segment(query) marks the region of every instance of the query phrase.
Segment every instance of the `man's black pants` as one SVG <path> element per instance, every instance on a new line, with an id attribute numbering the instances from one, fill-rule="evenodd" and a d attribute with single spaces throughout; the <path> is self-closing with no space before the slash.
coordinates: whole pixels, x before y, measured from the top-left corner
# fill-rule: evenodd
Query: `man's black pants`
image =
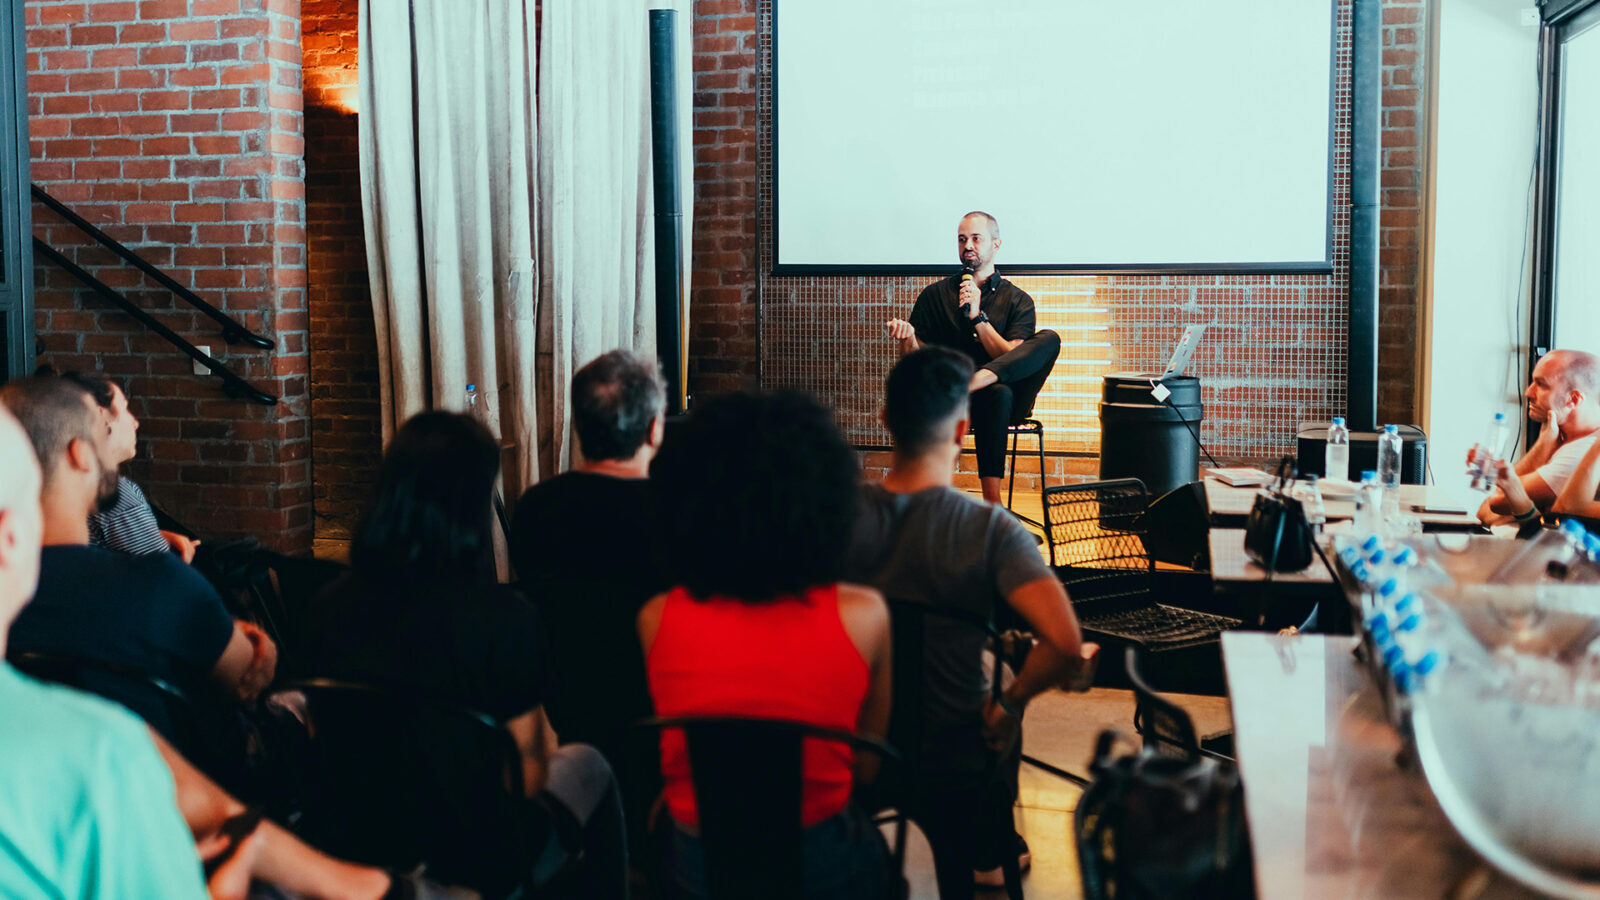
<path id="1" fill-rule="evenodd" d="M 1039 330 L 1016 348 L 982 367 L 993 372 L 999 379 L 997 383 L 972 394 L 970 399 L 972 427 L 980 477 L 1003 477 L 1005 473 L 1005 452 L 1009 426 L 1020 422 L 1031 414 L 1036 397 L 1051 373 L 1061 347 L 1060 337 L 1052 330 Z"/>

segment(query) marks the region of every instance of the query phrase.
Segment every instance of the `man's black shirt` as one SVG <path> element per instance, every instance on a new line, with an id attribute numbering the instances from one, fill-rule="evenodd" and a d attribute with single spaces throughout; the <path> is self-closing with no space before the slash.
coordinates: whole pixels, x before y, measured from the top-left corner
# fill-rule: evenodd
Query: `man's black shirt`
<path id="1" fill-rule="evenodd" d="M 993 360 L 977 338 L 971 322 L 958 308 L 961 280 L 960 274 L 932 283 L 920 292 L 909 318 L 919 343 L 939 345 L 966 353 L 979 368 Z M 981 311 L 987 314 L 993 327 L 1005 340 L 1023 340 L 1034 336 L 1036 325 L 1034 303 L 1032 297 L 996 272 L 982 284 Z"/>

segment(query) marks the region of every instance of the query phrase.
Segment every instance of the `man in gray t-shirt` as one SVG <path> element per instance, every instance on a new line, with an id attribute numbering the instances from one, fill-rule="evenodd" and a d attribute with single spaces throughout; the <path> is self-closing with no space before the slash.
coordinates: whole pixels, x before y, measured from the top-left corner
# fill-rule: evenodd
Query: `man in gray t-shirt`
<path id="1" fill-rule="evenodd" d="M 968 387 L 973 367 L 967 357 L 945 348 L 927 347 L 903 356 L 888 377 L 884 420 L 894 439 L 894 462 L 881 484 L 862 487 L 860 509 L 845 567 L 845 579 L 877 587 L 889 600 L 958 609 L 990 619 L 1005 605 L 1024 618 L 1039 641 L 998 702 L 985 690 L 984 633 L 962 623 L 930 616 L 924 631 L 923 767 L 938 776 L 904 788 L 896 803 L 906 802 L 933 847 L 941 898 L 971 896 L 975 869 L 987 882 L 1015 838 L 1010 816 L 1015 784 L 990 773 L 991 751 L 1001 751 L 1011 759 L 1025 705 L 1034 695 L 1059 684 L 1085 690 L 1096 647 L 1084 643 L 1065 589 L 1041 557 L 1033 538 L 1006 509 L 970 497 L 950 486 L 968 424 Z"/>

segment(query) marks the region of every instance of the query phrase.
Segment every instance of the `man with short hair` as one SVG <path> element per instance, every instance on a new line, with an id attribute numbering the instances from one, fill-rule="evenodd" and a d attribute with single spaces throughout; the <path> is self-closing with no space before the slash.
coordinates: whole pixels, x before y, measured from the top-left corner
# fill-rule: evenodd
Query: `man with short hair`
<path id="1" fill-rule="evenodd" d="M 1533 446 L 1514 463 L 1506 468 L 1501 484 L 1484 500 L 1477 513 L 1481 521 L 1488 525 L 1530 522 L 1551 509 L 1600 433 L 1600 360 L 1592 353 L 1570 350 L 1553 350 L 1537 361 L 1526 394 L 1529 419 L 1544 424 Z M 1509 483 L 1513 474 L 1518 483 Z"/>
<path id="2" fill-rule="evenodd" d="M 99 408 L 107 433 L 102 466 L 119 473 L 116 490 L 100 504 L 90 518 L 90 543 L 133 555 L 173 552 L 192 563 L 199 542 L 184 535 L 160 529 L 154 511 L 137 483 L 120 474 L 120 466 L 135 456 L 139 423 L 129 406 L 127 395 L 118 382 L 103 373 L 92 371 L 68 371 L 59 376 L 88 390 Z M 40 374 L 49 374 L 42 366 Z"/>
<path id="3" fill-rule="evenodd" d="M 234 827 L 251 819 L 244 806 L 215 785 L 124 709 L 85 693 L 35 682 L 0 660 L 0 822 L 0 896 L 204 898 L 244 897 L 253 878 L 274 882 L 293 896 L 371 900 L 392 896 L 446 897 L 434 886 L 415 878 L 392 881 L 383 871 L 337 861 L 315 851 L 270 822 Z M 6 407 L 15 399 L 0 391 L 0 533 L 0 657 L 5 654 L 12 623 L 29 602 L 40 573 L 41 541 L 49 527 L 41 511 L 42 470 L 24 430 Z M 67 447 L 51 467 L 79 464 L 83 451 Z M 58 445 L 63 432 L 36 435 L 34 444 Z M 71 432 L 70 416 L 53 423 Z M 208 883 L 201 859 L 214 867 Z"/>
<path id="4" fill-rule="evenodd" d="M 625 350 L 613 350 L 577 370 L 570 391 L 578 454 L 574 469 L 528 488 L 516 507 L 510 542 L 510 557 L 526 594 L 537 604 L 548 630 L 557 688 L 545 703 L 549 721 L 564 744 L 579 741 L 594 744 L 608 757 L 620 783 L 636 852 L 646 850 L 639 842 L 660 783 L 654 751 L 620 737 L 624 727 L 653 713 L 635 623 L 640 607 L 667 586 L 652 545 L 648 485 L 649 466 L 663 440 L 666 389 L 656 362 Z M 618 565 L 618 552 L 626 554 L 627 563 Z"/>
<path id="5" fill-rule="evenodd" d="M 94 896 L 205 897 L 206 888 L 193 841 L 173 802 L 174 783 L 142 724 L 128 713 L 89 695 L 33 682 L 4 662 L 0 667 L 0 790 L 0 896 Z M 41 472 L 26 437 L 11 413 L 0 409 L 0 545 L 0 651 L 4 651 L 11 624 L 32 595 L 37 580 L 42 526 L 39 498 Z"/>
<path id="6" fill-rule="evenodd" d="M 880 485 L 865 485 L 845 578 L 875 587 L 892 600 L 960 610 L 989 619 L 1007 606 L 1029 623 L 1038 641 L 997 703 L 987 692 L 983 636 L 972 630 L 927 648 L 923 764 L 943 774 L 917 805 L 935 811 L 921 822 L 935 853 L 941 897 L 971 896 L 974 870 L 998 866 L 1006 845 L 994 842 L 1011 837 L 1010 811 L 1015 786 L 1002 791 L 979 780 L 992 767 L 991 751 L 1008 749 L 1018 740 L 1023 709 L 1031 698 L 1056 684 L 1087 690 L 1097 646 L 1085 643 L 1063 585 L 1041 557 L 1031 534 L 1001 508 L 974 500 L 951 486 L 968 418 L 968 390 L 974 372 L 967 357 L 948 349 L 928 346 L 904 356 L 889 374 L 883 419 L 894 440 L 893 464 Z"/>
<path id="7" fill-rule="evenodd" d="M 131 668 L 192 691 L 209 687 L 241 704 L 251 704 L 274 676 L 277 651 L 271 639 L 254 624 L 234 621 L 210 583 L 173 554 L 133 556 L 89 545 L 89 515 L 116 486 L 117 472 L 103 464 L 107 434 L 93 399 L 81 386 L 60 378 L 37 377 L 10 382 L 0 388 L 0 403 L 8 407 L 26 430 L 42 467 L 43 551 L 36 599 L 18 617 L 10 633 L 12 653 L 39 652 L 80 658 Z M 118 697 L 162 733 L 173 734 L 162 698 L 130 686 L 127 695 Z"/>
<path id="8" fill-rule="evenodd" d="M 1002 244 L 996 219 L 986 212 L 974 211 L 963 217 L 958 226 L 958 251 L 964 272 L 934 283 L 920 292 L 908 320 L 892 319 L 885 325 L 891 338 L 898 340 L 902 356 L 928 343 L 962 351 L 978 369 L 969 381 L 971 423 L 983 498 L 991 503 L 1000 504 L 1008 427 L 1027 419 L 1060 351 L 1060 337 L 1051 330 L 1037 330 L 1033 298 L 997 273 L 992 259 Z"/>

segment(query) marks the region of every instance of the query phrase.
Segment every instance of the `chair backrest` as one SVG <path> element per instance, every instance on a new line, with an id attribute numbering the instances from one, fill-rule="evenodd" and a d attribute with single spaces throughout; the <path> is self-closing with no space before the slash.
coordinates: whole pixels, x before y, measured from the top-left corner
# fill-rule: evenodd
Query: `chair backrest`
<path id="1" fill-rule="evenodd" d="M 244 767 L 244 746 L 241 733 L 234 725 L 220 699 L 214 702 L 197 698 L 176 684 L 132 666 L 78 655 L 39 651 L 9 653 L 8 659 L 17 669 L 36 678 L 95 694 L 127 707 L 160 734 L 203 772 L 237 790 L 235 779 Z"/>
<path id="2" fill-rule="evenodd" d="M 311 737 L 302 792 L 303 812 L 299 832 L 312 844 L 338 857 L 401 870 L 425 864 L 432 879 L 473 887 L 488 896 L 504 896 L 520 885 L 531 868 L 531 854 L 542 846 L 551 825 L 541 809 L 524 798 L 520 755 L 510 734 L 492 718 L 472 710 L 405 691 L 329 679 L 308 679 L 285 684 L 281 695 L 304 694 Z"/>
<path id="3" fill-rule="evenodd" d="M 1143 541 L 1142 516 L 1150 502 L 1144 484 L 1136 478 L 1047 487 L 1042 494 L 1051 564 L 1075 602 L 1148 600 L 1155 568 Z"/>
<path id="4" fill-rule="evenodd" d="M 988 617 L 966 609 L 890 597 L 892 649 L 892 702 L 888 741 L 900 752 L 900 764 L 895 767 L 898 776 L 917 780 L 923 774 L 927 736 L 925 729 L 928 693 L 932 691 L 959 692 L 963 687 L 960 670 L 968 665 L 975 676 L 984 644 L 998 634 Z M 991 691 L 999 691 L 1000 680 L 991 677 Z"/>
<path id="5" fill-rule="evenodd" d="M 899 756 L 884 742 L 846 732 L 792 721 L 720 716 L 689 716 L 647 720 L 636 727 L 655 730 L 682 729 L 686 739 L 710 900 L 740 900 L 757 897 L 775 900 L 798 900 L 802 894 L 801 834 L 802 744 L 807 737 L 844 743 L 858 752 L 873 752 L 890 759 Z"/>
<path id="6" fill-rule="evenodd" d="M 1198 734 L 1189 715 L 1181 708 L 1157 694 L 1143 678 L 1138 669 L 1137 647 L 1128 646 L 1125 657 L 1126 673 L 1136 695 L 1135 729 L 1143 736 L 1145 747 L 1165 756 L 1190 761 L 1200 758 L 1201 752 Z"/>
<path id="7" fill-rule="evenodd" d="M 213 584 L 235 616 L 257 623 L 271 636 L 278 648 L 280 677 L 292 677 L 303 672 L 305 648 L 309 634 L 308 620 L 316 593 L 347 571 L 346 565 L 332 561 L 288 556 L 263 548 L 253 537 L 209 547 L 203 544 L 196 558 L 196 567 Z"/>

